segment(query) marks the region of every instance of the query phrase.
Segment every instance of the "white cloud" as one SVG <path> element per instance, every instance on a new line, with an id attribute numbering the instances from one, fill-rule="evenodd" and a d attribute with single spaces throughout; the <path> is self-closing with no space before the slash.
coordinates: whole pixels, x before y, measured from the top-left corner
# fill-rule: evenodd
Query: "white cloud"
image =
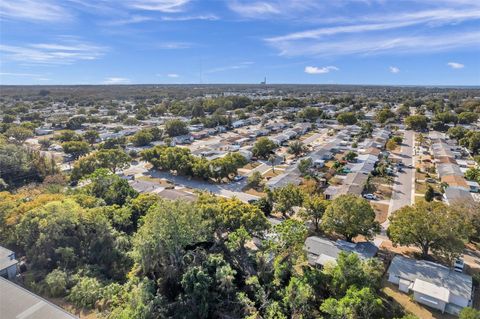
<path id="1" fill-rule="evenodd" d="M 271 45 L 280 51 L 280 55 L 291 56 L 327 56 L 338 55 L 359 54 L 370 55 L 384 53 L 393 53 L 398 54 L 413 53 L 436 52 L 452 49 L 466 47 L 480 47 L 480 31 L 466 32 L 455 33 L 411 36 L 400 37 L 370 36 L 347 38 L 306 41 L 287 41 L 274 43 Z"/>
<path id="2" fill-rule="evenodd" d="M 335 25 L 328 27 L 329 22 L 324 22 L 322 27 L 309 29 L 270 37 L 263 39 L 269 44 L 279 50 L 281 55 L 333 55 L 337 54 L 374 53 L 399 50 L 404 52 L 428 52 L 429 41 L 434 41 L 430 51 L 435 51 L 460 47 L 473 47 L 479 44 L 480 40 L 473 38 L 478 36 L 478 30 L 471 28 L 461 28 L 456 27 L 459 23 L 480 20 L 480 5 L 474 5 L 472 1 L 466 1 L 464 6 L 456 6 L 453 1 L 443 1 L 443 6 L 427 0 L 427 9 L 422 5 L 422 10 L 407 12 L 392 12 L 387 5 L 385 9 L 385 14 L 372 16 L 366 13 L 361 15 L 347 15 L 338 17 Z M 413 36 L 409 28 L 415 27 L 416 31 Z M 438 28 L 447 24 L 449 28 Z"/>
<path id="3" fill-rule="evenodd" d="M 128 84 L 130 83 L 130 79 L 123 77 L 108 77 L 101 83 L 104 84 L 110 85 L 123 84 Z"/>
<path id="4" fill-rule="evenodd" d="M 166 77 L 173 78 L 179 78 L 179 75 L 175 73 L 170 73 L 166 75 L 168 76 Z"/>
<path id="5" fill-rule="evenodd" d="M 7 72 L 0 72 L 0 76 L 18 77 L 38 77 L 42 75 L 29 73 L 25 73 Z"/>
<path id="6" fill-rule="evenodd" d="M 56 64 L 61 65 L 70 64 L 82 60 L 94 60 L 99 58 L 105 54 L 106 48 L 73 39 L 64 40 L 59 43 L 47 43 L 29 44 L 22 46 L 15 46 L 3 44 L 0 44 L 0 57 L 10 60 L 22 62 L 26 64 Z"/>
<path id="7" fill-rule="evenodd" d="M 395 74 L 400 72 L 400 69 L 398 67 L 394 66 L 390 66 L 389 69 L 390 72 Z"/>
<path id="8" fill-rule="evenodd" d="M 167 13 L 171 13 L 182 12 L 184 8 L 191 0 L 131 0 L 127 1 L 127 5 L 133 8 L 142 10 L 153 11 L 158 11 Z"/>
<path id="9" fill-rule="evenodd" d="M 203 73 L 214 73 L 227 71 L 232 70 L 244 69 L 249 67 L 251 65 L 255 63 L 251 61 L 245 61 L 234 65 L 219 67 L 213 68 L 206 71 Z"/>
<path id="10" fill-rule="evenodd" d="M 195 15 L 187 16 L 189 15 L 183 16 L 167 16 L 161 17 L 161 20 L 166 21 L 182 21 L 199 20 L 214 21 L 219 20 L 219 16 L 212 14 L 205 14 L 203 15 Z"/>
<path id="11" fill-rule="evenodd" d="M 337 71 L 339 70 L 337 67 L 333 66 L 320 67 L 310 66 L 306 66 L 304 70 L 305 73 L 312 74 L 323 74 L 328 73 L 332 71 Z"/>
<path id="12" fill-rule="evenodd" d="M 282 12 L 273 4 L 266 2 L 257 2 L 243 3 L 238 1 L 234 1 L 229 4 L 229 8 L 233 11 L 243 16 L 247 17 L 251 17 L 258 18 L 258 15 L 273 14 L 278 14 Z"/>
<path id="13" fill-rule="evenodd" d="M 450 62 L 446 64 L 448 65 L 448 66 L 454 69 L 460 69 L 464 68 L 464 64 L 463 64 L 456 62 Z"/>
<path id="14" fill-rule="evenodd" d="M 0 0 L 0 18 L 10 18 L 28 20 L 49 22 L 60 21 L 65 21 L 69 19 L 70 15 L 64 8 L 49 0 L 35 1 L 37 0 Z"/>
<path id="15" fill-rule="evenodd" d="M 167 42 L 163 43 L 160 43 L 156 46 L 162 49 L 187 49 L 192 47 L 193 45 L 192 43 L 184 42 Z"/>
<path id="16" fill-rule="evenodd" d="M 131 24 L 135 24 L 154 20 L 153 18 L 139 15 L 135 15 L 122 19 L 114 20 L 105 22 L 104 25 L 109 26 L 119 26 Z"/>

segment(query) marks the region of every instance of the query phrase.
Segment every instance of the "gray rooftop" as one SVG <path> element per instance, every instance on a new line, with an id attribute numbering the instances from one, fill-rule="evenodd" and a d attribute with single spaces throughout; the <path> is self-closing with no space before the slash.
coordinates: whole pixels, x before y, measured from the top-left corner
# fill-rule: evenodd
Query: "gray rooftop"
<path id="1" fill-rule="evenodd" d="M 307 252 L 308 258 L 310 263 L 319 263 L 323 265 L 322 260 L 336 259 L 341 252 L 353 252 L 363 259 L 373 258 L 377 254 L 378 249 L 375 245 L 369 242 L 350 243 L 342 240 L 333 241 L 326 238 L 311 236 L 306 239 L 305 244 L 305 249 Z M 329 258 L 320 258 L 324 256 Z"/>
<path id="2" fill-rule="evenodd" d="M 18 263 L 18 262 L 15 258 L 15 253 L 12 251 L 4 247 L 0 246 L 0 270 L 3 270 L 9 267 Z"/>
<path id="3" fill-rule="evenodd" d="M 419 279 L 437 286 L 445 288 L 449 290 L 451 294 L 463 297 L 470 301 L 472 294 L 472 277 L 465 274 L 456 272 L 449 268 L 429 261 L 412 259 L 401 256 L 395 256 L 388 270 L 388 274 L 393 274 L 403 279 L 406 279 L 413 282 L 417 279 Z"/>
<path id="4" fill-rule="evenodd" d="M 42 298 L 19 286 L 1 277 L 0 278 L 0 317 L 3 319 L 52 319 L 70 319 L 77 318 L 55 305 Z"/>

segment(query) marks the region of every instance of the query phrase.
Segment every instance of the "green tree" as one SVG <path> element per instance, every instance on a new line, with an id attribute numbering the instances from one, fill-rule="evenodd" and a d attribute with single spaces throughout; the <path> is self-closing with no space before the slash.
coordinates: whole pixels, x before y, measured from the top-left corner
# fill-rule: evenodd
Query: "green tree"
<path id="1" fill-rule="evenodd" d="M 82 277 L 78 280 L 77 284 L 73 286 L 67 299 L 73 303 L 76 306 L 80 308 L 93 308 L 96 302 L 101 299 L 102 290 L 102 286 L 100 282 L 96 278 L 88 277 Z"/>
<path id="2" fill-rule="evenodd" d="M 260 137 L 256 142 L 253 147 L 252 152 L 254 156 L 266 159 L 273 150 L 277 148 L 277 145 L 272 141 L 266 137 Z"/>
<path id="3" fill-rule="evenodd" d="M 188 134 L 189 130 L 188 131 L 187 123 L 177 119 L 173 119 L 175 120 L 170 120 L 165 123 L 165 130 L 170 137 L 173 137 L 181 135 Z"/>
<path id="4" fill-rule="evenodd" d="M 447 133 L 450 138 L 455 139 L 458 141 L 463 138 L 466 134 L 468 130 L 466 129 L 462 126 L 456 126 L 448 129 Z"/>
<path id="5" fill-rule="evenodd" d="M 275 208 L 280 212 L 286 217 L 293 212 L 293 207 L 302 205 L 304 201 L 304 195 L 300 188 L 299 188 L 293 184 L 289 184 L 280 188 L 276 188 L 273 192 L 273 197 L 275 204 Z"/>
<path id="6" fill-rule="evenodd" d="M 397 142 L 395 140 L 391 139 L 389 139 L 386 144 L 386 146 L 387 150 L 391 151 L 395 150 L 398 146 Z"/>
<path id="7" fill-rule="evenodd" d="M 71 141 L 69 142 L 64 142 L 62 145 L 63 151 L 67 154 L 71 154 L 74 159 L 78 159 L 80 157 L 89 153 L 90 149 L 88 143 L 81 141 Z"/>
<path id="8" fill-rule="evenodd" d="M 395 118 L 395 114 L 388 108 L 384 108 L 378 111 L 377 112 L 375 116 L 376 121 L 381 124 L 385 124 L 386 122 Z"/>
<path id="9" fill-rule="evenodd" d="M 180 275 L 183 268 L 183 259 L 186 247 L 201 242 L 205 241 L 210 238 L 212 231 L 207 220 L 203 218 L 201 211 L 197 209 L 193 204 L 179 201 L 163 201 L 150 208 L 142 219 L 142 224 L 138 231 L 134 236 L 133 241 L 133 257 L 135 261 L 139 266 L 142 274 L 154 279 L 158 279 L 167 275 L 169 276 L 165 279 L 180 280 Z"/>
<path id="10" fill-rule="evenodd" d="M 88 130 L 84 133 L 83 138 L 92 146 L 99 138 L 99 133 L 95 130 Z"/>
<path id="11" fill-rule="evenodd" d="M 247 186 L 255 189 L 259 189 L 262 186 L 263 178 L 262 174 L 258 171 L 254 171 L 247 179 Z"/>
<path id="12" fill-rule="evenodd" d="M 459 319 L 480 319 L 480 311 L 470 307 L 466 307 L 462 309 L 459 315 Z"/>
<path id="13" fill-rule="evenodd" d="M 384 269 L 383 265 L 379 260 L 375 259 L 361 260 L 357 254 L 351 253 L 341 252 L 337 258 L 336 264 L 332 263 L 325 265 L 323 272 L 327 277 L 328 287 L 333 296 L 338 297 L 344 296 L 351 286 L 369 288 L 374 291 L 379 288 Z"/>
<path id="14" fill-rule="evenodd" d="M 459 144 L 469 149 L 469 151 L 475 155 L 480 153 L 480 131 L 476 131 L 472 130 L 467 132 L 463 138 L 459 141 Z"/>
<path id="15" fill-rule="evenodd" d="M 371 238 L 380 230 L 378 222 L 375 221 L 375 213 L 368 201 L 358 196 L 350 194 L 345 195 L 341 195 L 333 200 L 325 212 L 322 221 L 322 228 L 328 232 L 334 232 L 343 235 L 348 241 L 352 241 L 353 238 L 359 235 L 363 235 L 367 238 Z"/>
<path id="16" fill-rule="evenodd" d="M 437 113 L 434 120 L 439 121 L 444 124 L 453 123 L 453 124 L 457 123 L 458 120 L 457 115 L 451 112 L 444 112 L 440 113 Z"/>
<path id="17" fill-rule="evenodd" d="M 84 116 L 74 116 L 69 119 L 66 125 L 68 129 L 73 130 L 80 129 L 85 122 L 87 122 L 87 118 Z"/>
<path id="18" fill-rule="evenodd" d="M 417 131 L 422 131 L 427 129 L 428 122 L 428 118 L 426 116 L 422 115 L 412 115 L 405 118 L 405 123 L 407 127 L 408 128 Z"/>
<path id="19" fill-rule="evenodd" d="M 17 117 L 15 115 L 9 114 L 4 114 L 3 119 L 2 117 L 2 122 L 8 124 L 13 123 L 16 119 Z"/>
<path id="20" fill-rule="evenodd" d="M 427 258 L 430 250 L 431 249 L 452 259 L 463 250 L 464 245 L 472 231 L 471 226 L 465 218 L 455 210 L 450 209 L 444 204 L 440 202 L 423 202 L 423 201 L 411 206 L 403 207 L 390 217 L 390 225 L 388 229 L 388 235 L 394 244 L 398 245 L 415 246 L 421 249 L 423 258 Z"/>
<path id="21" fill-rule="evenodd" d="M 130 199 L 137 197 L 138 193 L 129 185 L 127 180 L 123 179 L 116 175 L 105 169 L 98 169 L 89 176 L 91 183 L 84 187 L 86 193 L 102 199 L 105 201 L 107 205 L 123 205 Z"/>
<path id="22" fill-rule="evenodd" d="M 198 267 L 192 267 L 183 275 L 182 282 L 182 286 L 185 292 L 185 294 L 198 318 L 208 318 L 210 315 L 211 301 L 210 294 L 211 286 L 213 283 L 213 279 L 202 268 Z"/>
<path id="23" fill-rule="evenodd" d="M 46 276 L 44 282 L 47 295 L 51 297 L 62 297 L 66 295 L 68 283 L 68 279 L 67 274 L 63 271 L 59 269 L 55 269 Z"/>
<path id="24" fill-rule="evenodd" d="M 150 132 L 149 130 L 143 129 L 134 134 L 131 138 L 132 143 L 136 146 L 140 147 L 149 145 L 153 140 L 153 136 Z"/>
<path id="25" fill-rule="evenodd" d="M 469 168 L 465 173 L 465 177 L 469 180 L 471 180 L 476 181 L 480 183 L 480 168 Z"/>
<path id="26" fill-rule="evenodd" d="M 311 316 L 310 315 L 313 309 L 315 294 L 314 290 L 311 286 L 305 279 L 296 277 L 292 277 L 288 284 L 285 288 L 283 301 L 286 306 L 290 309 L 292 318 L 298 318 Z"/>
<path id="27" fill-rule="evenodd" d="M 289 154 L 293 154 L 296 158 L 297 157 L 307 150 L 304 144 L 300 141 L 294 141 L 289 143 L 288 152 Z"/>
<path id="28" fill-rule="evenodd" d="M 21 126 L 12 126 L 3 134 L 8 137 L 12 139 L 18 144 L 22 144 L 25 140 L 34 136 L 33 131 L 27 128 L 25 128 Z"/>
<path id="29" fill-rule="evenodd" d="M 428 202 L 429 202 L 433 201 L 434 197 L 434 190 L 432 186 L 428 185 L 427 188 L 426 193 L 425 191 L 424 199 Z"/>
<path id="30" fill-rule="evenodd" d="M 463 112 L 458 115 L 458 122 L 461 124 L 470 124 L 475 122 L 478 120 L 479 116 L 477 113 L 473 112 Z"/>
<path id="31" fill-rule="evenodd" d="M 336 118 L 339 123 L 343 125 L 353 125 L 357 123 L 357 115 L 353 112 L 343 112 L 338 115 L 337 118 Z"/>
<path id="32" fill-rule="evenodd" d="M 277 158 L 274 154 L 271 154 L 268 158 L 268 162 L 271 164 L 272 168 L 272 172 L 275 172 L 275 162 Z"/>
<path id="33" fill-rule="evenodd" d="M 356 157 L 357 159 L 358 154 L 352 151 L 349 151 L 344 157 L 345 160 L 351 162 L 355 161 Z"/>
<path id="34" fill-rule="evenodd" d="M 378 297 L 375 294 L 370 288 L 362 288 L 352 287 L 347 292 L 345 296 L 340 299 L 329 298 L 324 301 L 320 307 L 321 311 L 329 315 L 329 318 L 336 319 L 367 319 L 379 317 L 383 307 L 382 300 Z"/>
<path id="35" fill-rule="evenodd" d="M 320 226 L 321 220 L 330 202 L 317 195 L 306 198 L 304 205 L 304 210 L 301 211 L 300 215 L 304 220 L 312 222 L 317 232 L 320 230 Z"/>
<path id="36" fill-rule="evenodd" d="M 125 153 L 122 149 L 103 149 L 94 154 L 98 162 L 98 168 L 108 168 L 114 175 L 118 169 L 125 169 L 129 167 L 131 159 L 129 155 Z"/>
<path id="37" fill-rule="evenodd" d="M 310 157 L 305 159 L 301 159 L 297 166 L 297 167 L 303 176 L 307 176 L 310 175 L 310 170 L 312 167 L 313 163 Z"/>

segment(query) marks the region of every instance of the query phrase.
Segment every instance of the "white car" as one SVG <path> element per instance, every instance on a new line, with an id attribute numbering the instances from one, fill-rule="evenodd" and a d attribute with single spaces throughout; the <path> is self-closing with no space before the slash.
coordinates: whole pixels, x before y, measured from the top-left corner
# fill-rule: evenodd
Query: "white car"
<path id="1" fill-rule="evenodd" d="M 462 273 L 464 269 L 465 264 L 464 263 L 463 259 L 461 258 L 459 258 L 455 260 L 454 265 L 454 271 Z"/>
<path id="2" fill-rule="evenodd" d="M 370 194 L 365 194 L 362 196 L 366 199 L 372 200 L 376 200 L 378 198 L 373 194 L 368 193 Z"/>

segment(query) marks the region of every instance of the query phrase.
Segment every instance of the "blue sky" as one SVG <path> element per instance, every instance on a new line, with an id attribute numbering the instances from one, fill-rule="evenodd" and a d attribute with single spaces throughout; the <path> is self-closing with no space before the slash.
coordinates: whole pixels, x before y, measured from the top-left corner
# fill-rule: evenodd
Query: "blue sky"
<path id="1" fill-rule="evenodd" d="M 266 0 L 262 1 L 230 0 L 0 0 L 0 84 L 107 84 L 154 83 L 259 83 L 266 76 L 269 83 L 369 84 L 414 85 L 480 85 L 480 0 L 474 0 L 320 0 Z"/>

